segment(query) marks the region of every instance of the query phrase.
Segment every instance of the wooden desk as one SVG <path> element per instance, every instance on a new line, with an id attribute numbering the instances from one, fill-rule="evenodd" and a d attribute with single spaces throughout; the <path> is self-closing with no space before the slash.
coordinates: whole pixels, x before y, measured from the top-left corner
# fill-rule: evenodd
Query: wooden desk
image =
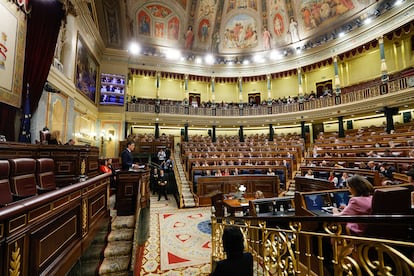
<path id="1" fill-rule="evenodd" d="M 199 198 L 199 206 L 211 206 L 211 193 L 218 191 L 224 194 L 228 194 L 232 193 L 237 192 L 237 187 L 242 184 L 247 188 L 246 192 L 246 196 L 254 196 L 255 191 L 259 190 L 263 192 L 266 197 L 274 197 L 278 196 L 279 192 L 279 186 L 280 184 L 278 176 L 258 175 L 238 175 L 234 176 L 209 176 L 211 177 L 203 176 L 198 179 L 197 195 Z"/>
<path id="2" fill-rule="evenodd" d="M 227 199 L 223 200 L 223 202 L 225 206 L 228 210 L 228 214 L 235 216 L 241 216 L 236 214 L 239 213 L 237 212 L 243 211 L 243 214 L 249 207 L 249 201 L 256 199 L 253 197 L 246 197 L 243 203 L 242 201 L 241 203 L 240 199 Z"/>

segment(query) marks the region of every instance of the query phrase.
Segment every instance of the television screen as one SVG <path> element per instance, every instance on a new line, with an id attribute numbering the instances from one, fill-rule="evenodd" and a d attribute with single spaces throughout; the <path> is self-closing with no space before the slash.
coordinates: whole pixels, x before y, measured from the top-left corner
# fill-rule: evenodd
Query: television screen
<path id="1" fill-rule="evenodd" d="M 121 75 L 109 74 L 102 73 L 101 76 L 100 100 L 100 105 L 118 105 L 123 106 L 125 97 L 125 76 Z"/>
<path id="2" fill-rule="evenodd" d="M 323 206 L 324 207 L 327 207 L 331 205 L 330 203 L 329 196 L 327 193 L 322 193 L 318 194 L 314 194 L 304 195 L 307 210 L 321 210 Z"/>
<path id="3" fill-rule="evenodd" d="M 333 202 L 336 203 L 336 206 L 339 207 L 342 205 L 347 205 L 349 200 L 349 192 L 347 191 L 338 191 L 333 193 Z"/>

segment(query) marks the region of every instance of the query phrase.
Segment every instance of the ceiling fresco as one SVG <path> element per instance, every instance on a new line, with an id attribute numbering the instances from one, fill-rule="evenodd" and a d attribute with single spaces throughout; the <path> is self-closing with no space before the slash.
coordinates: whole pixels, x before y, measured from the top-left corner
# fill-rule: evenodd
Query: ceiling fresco
<path id="1" fill-rule="evenodd" d="M 171 47 L 185 51 L 198 52 L 209 52 L 219 54 L 235 54 L 257 52 L 286 47 L 293 44 L 301 47 L 304 45 L 311 46 L 330 39 L 345 28 L 348 32 L 387 1 L 363 0 L 206 0 L 178 0 L 161 1 L 129 0 L 119 1 L 119 5 L 114 5 L 112 0 L 95 0 L 101 3 L 104 22 L 99 23 L 105 30 L 104 40 L 108 46 L 118 48 L 125 47 L 127 41 L 136 41 L 145 46 L 156 47 Z"/>

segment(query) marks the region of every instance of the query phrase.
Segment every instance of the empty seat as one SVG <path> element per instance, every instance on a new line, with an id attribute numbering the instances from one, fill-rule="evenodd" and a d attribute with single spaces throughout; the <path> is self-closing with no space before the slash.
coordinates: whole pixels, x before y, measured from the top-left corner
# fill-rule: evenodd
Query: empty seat
<path id="1" fill-rule="evenodd" d="M 375 190 L 372 202 L 372 213 L 377 215 L 382 214 L 409 214 L 411 210 L 411 193 L 409 189 L 405 187 L 401 187 L 395 186 L 397 187 L 381 188 Z"/>
<path id="2" fill-rule="evenodd" d="M 37 187 L 39 192 L 45 192 L 49 191 L 54 190 L 56 189 L 56 185 L 54 171 L 54 160 L 49 158 L 41 158 L 36 160 L 37 165 L 36 168 L 36 173 Z"/>
<path id="3" fill-rule="evenodd" d="M 11 192 L 9 180 L 10 170 L 10 165 L 8 161 L 6 160 L 0 160 L 0 206 L 3 206 L 8 204 L 12 202 L 13 200 L 12 194 Z"/>
<path id="4" fill-rule="evenodd" d="M 383 188 L 375 189 L 372 201 L 372 215 L 408 215 L 411 211 L 411 190 L 405 187 L 392 187 L 388 188 Z M 396 239 L 406 240 L 410 235 L 410 231 L 408 225 L 394 224 L 390 224 L 385 227 L 381 225 L 369 225 L 367 231 L 366 230 L 367 235 L 376 237 Z"/>
<path id="5" fill-rule="evenodd" d="M 16 198 L 23 198 L 35 195 L 37 194 L 36 181 L 35 173 L 36 169 L 36 160 L 29 158 L 18 158 L 9 160 L 10 164 L 10 184 L 11 190 L 13 194 Z"/>

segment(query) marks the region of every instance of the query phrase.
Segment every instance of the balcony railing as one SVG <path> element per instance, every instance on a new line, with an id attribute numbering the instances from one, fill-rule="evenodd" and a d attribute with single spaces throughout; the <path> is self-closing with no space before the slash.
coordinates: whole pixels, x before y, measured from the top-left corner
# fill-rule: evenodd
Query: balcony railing
<path id="1" fill-rule="evenodd" d="M 245 104 L 241 110 L 237 104 L 233 104 L 226 107 L 219 105 L 215 108 L 211 107 L 195 107 L 191 106 L 185 107 L 181 102 L 172 102 L 167 105 L 160 104 L 159 113 L 164 114 L 177 114 L 184 115 L 209 116 L 256 116 L 278 114 L 288 113 L 300 111 L 314 110 L 320 108 L 335 106 L 339 102 L 345 104 L 374 98 L 385 94 L 397 92 L 408 88 L 407 81 L 408 77 L 399 77 L 384 84 L 380 82 L 370 82 L 364 85 L 359 85 L 354 88 L 345 88 L 344 91 L 352 90 L 351 91 L 340 94 L 340 101 L 334 96 L 328 96 L 306 101 L 302 104 L 298 102 L 285 104 L 259 105 L 250 106 Z M 142 103 L 138 102 L 134 103 L 127 103 L 127 112 L 152 113 L 156 112 L 155 103 Z"/>
<path id="2" fill-rule="evenodd" d="M 319 217 L 292 217 L 282 216 L 267 218 L 246 217 L 242 218 L 212 218 L 212 270 L 217 261 L 225 259 L 221 237 L 226 226 L 231 225 L 239 227 L 245 238 L 245 250 L 253 254 L 255 275 L 373 275 L 414 275 L 414 242 L 412 229 L 414 216 L 395 216 L 386 216 L 336 217 L 329 216 Z M 374 225 L 385 234 L 392 232 L 395 227 L 412 230 L 407 235 L 396 235 L 395 239 L 366 237 L 357 236 L 346 234 L 343 224 L 349 221 Z"/>

